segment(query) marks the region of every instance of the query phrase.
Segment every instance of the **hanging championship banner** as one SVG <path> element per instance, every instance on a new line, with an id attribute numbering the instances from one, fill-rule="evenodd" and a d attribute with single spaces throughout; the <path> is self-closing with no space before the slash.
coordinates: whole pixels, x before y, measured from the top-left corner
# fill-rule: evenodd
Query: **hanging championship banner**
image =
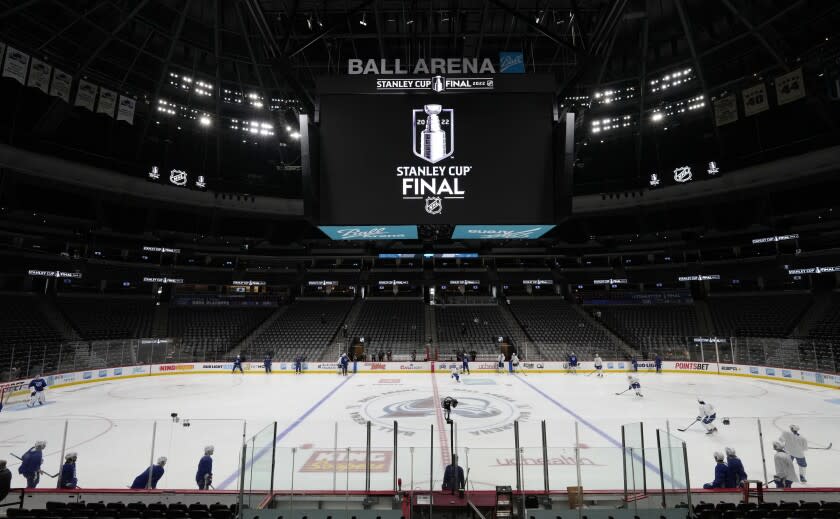
<path id="1" fill-rule="evenodd" d="M 10 78 L 15 79 L 23 85 L 25 85 L 25 82 L 30 56 L 12 47 L 8 47 L 2 75 Z"/>
<path id="2" fill-rule="evenodd" d="M 133 120 L 136 101 L 132 98 L 120 95 L 116 119 L 128 122 L 129 124 L 133 124 Z"/>
<path id="3" fill-rule="evenodd" d="M 94 109 L 94 102 L 97 94 L 98 86 L 85 80 L 80 80 L 78 87 L 74 105 L 86 108 L 92 112 Z"/>
<path id="4" fill-rule="evenodd" d="M 742 98 L 744 106 L 745 116 L 751 116 L 769 109 L 766 88 L 764 84 L 761 84 L 742 90 Z"/>
<path id="5" fill-rule="evenodd" d="M 49 92 L 49 95 L 57 97 L 69 103 L 69 97 L 72 80 L 72 76 L 61 70 L 56 68 L 54 72 Z"/>
<path id="6" fill-rule="evenodd" d="M 738 115 L 736 97 L 733 95 L 727 95 L 727 96 L 714 101 L 714 109 L 716 126 L 721 126 L 738 121 Z"/>
<path id="7" fill-rule="evenodd" d="M 34 87 L 40 90 L 44 93 L 48 93 L 52 67 L 44 62 L 34 58 L 31 61 L 29 76 L 27 83 L 27 86 Z"/>
<path id="8" fill-rule="evenodd" d="M 116 92 L 103 88 L 100 91 L 96 113 L 103 113 L 111 117 L 114 117 L 114 112 L 116 104 L 117 95 Z"/>
<path id="9" fill-rule="evenodd" d="M 781 105 L 803 98 L 805 94 L 802 72 L 800 68 L 789 73 L 779 76 L 775 79 L 775 83 L 777 99 L 777 104 Z"/>

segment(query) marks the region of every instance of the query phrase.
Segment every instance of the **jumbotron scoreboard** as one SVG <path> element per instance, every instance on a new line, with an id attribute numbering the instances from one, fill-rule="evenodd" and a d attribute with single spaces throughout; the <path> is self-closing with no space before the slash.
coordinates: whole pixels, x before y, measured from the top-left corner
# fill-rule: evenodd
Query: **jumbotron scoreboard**
<path id="1" fill-rule="evenodd" d="M 557 111 L 554 76 L 492 73 L 484 67 L 474 66 L 475 73 L 466 66 L 457 68 L 458 74 L 437 73 L 402 75 L 374 66 L 365 74 L 359 66 L 355 75 L 326 77 L 318 82 L 317 111 L 313 118 L 302 116 L 301 125 L 304 173 L 307 185 L 307 214 L 316 224 L 329 226 L 446 224 L 465 225 L 551 225 L 568 213 L 571 169 L 566 145 L 573 126 Z"/>

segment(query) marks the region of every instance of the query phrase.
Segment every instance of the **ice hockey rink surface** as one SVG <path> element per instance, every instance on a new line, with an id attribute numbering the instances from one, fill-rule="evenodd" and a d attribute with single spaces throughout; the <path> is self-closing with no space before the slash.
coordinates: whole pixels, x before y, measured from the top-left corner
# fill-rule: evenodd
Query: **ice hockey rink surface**
<path id="1" fill-rule="evenodd" d="M 250 445 L 245 466 L 246 480 L 267 490 L 272 438 L 277 442 L 274 489 L 329 490 L 365 489 L 366 421 L 372 422 L 371 489 L 390 490 L 393 481 L 394 421 L 399 422 L 397 474 L 404 488 L 429 489 L 430 475 L 436 489 L 449 459 L 450 437 L 439 402 L 448 395 L 460 403 L 452 413 L 460 465 L 469 470 L 470 489 L 488 489 L 500 484 L 516 485 L 513 421 L 519 420 L 523 488 L 537 490 L 544 488 L 540 422 L 546 420 L 550 487 L 557 490 L 576 483 L 575 423 L 579 434 L 582 486 L 586 489 L 622 489 L 621 425 L 644 423 L 646 465 L 641 464 L 641 452 L 634 452 L 629 467 L 632 487 L 659 488 L 657 429 L 661 430 L 666 488 L 683 488 L 686 482 L 678 439 L 686 441 L 692 488 L 713 479 L 713 452 L 732 446 L 738 452 L 751 479 L 764 479 L 758 423 L 761 419 L 768 478 L 773 478 L 772 442 L 791 424 L 797 424 L 812 446 L 835 444 L 832 449 L 808 451 L 808 487 L 836 486 L 840 450 L 840 393 L 836 389 L 770 380 L 690 374 L 639 374 L 644 398 L 618 393 L 626 388 L 626 375 L 612 372 L 601 379 L 581 373 L 520 375 L 476 373 L 454 382 L 448 374 L 363 373 L 344 377 L 333 374 L 232 375 L 228 374 L 153 376 L 49 389 L 45 406 L 29 409 L 23 404 L 7 405 L 0 416 L 0 447 L 14 475 L 13 486 L 24 483 L 12 454 L 20 455 L 37 440 L 47 440 L 43 470 L 56 474 L 66 425 L 66 450 L 78 453 L 78 479 L 81 488 L 126 488 L 154 457 L 167 456 L 166 473 L 157 488 L 194 488 L 196 466 L 206 444 L 215 445 L 214 484 L 217 489 L 237 489 L 243 437 Z M 707 436 L 700 424 L 678 433 L 696 417 L 699 395 L 718 408 L 717 434 Z M 41 486 L 54 486 L 55 480 L 43 475 Z M 430 442 L 435 445 L 430 465 Z"/>

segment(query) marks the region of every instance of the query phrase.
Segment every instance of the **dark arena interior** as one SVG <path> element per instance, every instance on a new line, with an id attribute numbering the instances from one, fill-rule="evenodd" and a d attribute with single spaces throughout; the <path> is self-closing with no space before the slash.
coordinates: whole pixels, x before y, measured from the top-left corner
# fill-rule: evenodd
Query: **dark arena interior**
<path id="1" fill-rule="evenodd" d="M 840 519 L 840 29 L 840 2 L 830 0 L 0 0 L 0 515 L 20 519 L 584 519 Z"/>

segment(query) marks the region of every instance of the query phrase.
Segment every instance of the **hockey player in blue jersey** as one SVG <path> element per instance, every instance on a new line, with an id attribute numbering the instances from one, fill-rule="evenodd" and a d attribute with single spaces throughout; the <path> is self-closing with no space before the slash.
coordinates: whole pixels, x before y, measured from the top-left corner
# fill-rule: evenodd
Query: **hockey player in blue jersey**
<path id="1" fill-rule="evenodd" d="M 76 468 L 77 455 L 75 452 L 71 452 L 65 455 L 65 462 L 62 466 L 58 482 L 57 487 L 61 489 L 76 489 L 78 481 L 77 479 Z"/>
<path id="2" fill-rule="evenodd" d="M 164 467 L 167 461 L 167 457 L 160 457 L 155 465 L 153 465 L 145 470 L 135 478 L 130 488 L 133 489 L 144 489 L 148 488 L 155 489 L 158 482 L 163 476 L 165 472 Z M 151 481 L 149 481 L 150 470 L 151 468 Z"/>
<path id="3" fill-rule="evenodd" d="M 638 361 L 636 357 L 634 355 L 631 360 L 632 368 L 633 372 L 638 372 Z"/>
<path id="4" fill-rule="evenodd" d="M 240 371 L 239 372 L 244 374 L 244 372 L 242 366 L 242 360 L 240 355 L 237 355 L 233 362 L 232 374 L 233 373 L 234 373 L 238 370 Z"/>
<path id="5" fill-rule="evenodd" d="M 748 480 L 742 461 L 737 456 L 734 449 L 727 447 L 725 449 L 728 471 L 728 475 L 727 488 L 740 488 L 744 481 Z"/>
<path id="6" fill-rule="evenodd" d="M 272 359 L 270 355 L 266 355 L 264 362 L 265 373 L 267 374 L 271 374 L 272 372 Z"/>
<path id="7" fill-rule="evenodd" d="M 719 452 L 714 452 L 714 458 L 716 461 L 714 482 L 703 484 L 703 489 L 728 488 L 727 483 L 730 479 L 728 466 L 724 462 L 724 458 L 723 454 Z"/>
<path id="8" fill-rule="evenodd" d="M 341 370 L 343 376 L 347 376 L 348 372 L 348 366 L 350 361 L 348 355 L 345 353 L 343 353 L 340 360 Z"/>
<path id="9" fill-rule="evenodd" d="M 40 480 L 41 468 L 43 461 L 43 456 L 42 452 L 46 446 L 46 441 L 39 440 L 35 442 L 34 446 L 21 456 L 21 464 L 18 470 L 19 474 L 23 475 L 27 483 L 25 488 L 36 488 Z"/>
<path id="10" fill-rule="evenodd" d="M 462 357 L 462 372 L 466 374 L 470 374 L 469 363 L 469 356 L 465 351 Z"/>
<path id="11" fill-rule="evenodd" d="M 657 373 L 662 373 L 662 359 L 661 355 L 657 354 L 656 354 L 654 362 L 655 362 L 655 368 Z"/>
<path id="12" fill-rule="evenodd" d="M 212 456 L 214 453 L 214 446 L 209 445 L 204 448 L 204 454 L 200 459 L 196 474 L 196 480 L 199 490 L 208 490 L 212 483 L 212 469 L 213 461 Z"/>
<path id="13" fill-rule="evenodd" d="M 47 386 L 46 382 L 39 373 L 28 385 L 31 391 L 30 402 L 26 405 L 29 407 L 34 407 L 36 403 L 42 406 L 45 402 L 45 395 L 44 390 Z"/>
<path id="14" fill-rule="evenodd" d="M 302 364 L 303 360 L 302 356 L 298 355 L 295 359 L 294 363 L 295 373 L 296 374 L 302 374 Z"/>
<path id="15" fill-rule="evenodd" d="M 569 355 L 568 360 L 568 364 L 569 372 L 576 374 L 578 363 L 578 359 L 575 353 L 573 352 Z"/>

